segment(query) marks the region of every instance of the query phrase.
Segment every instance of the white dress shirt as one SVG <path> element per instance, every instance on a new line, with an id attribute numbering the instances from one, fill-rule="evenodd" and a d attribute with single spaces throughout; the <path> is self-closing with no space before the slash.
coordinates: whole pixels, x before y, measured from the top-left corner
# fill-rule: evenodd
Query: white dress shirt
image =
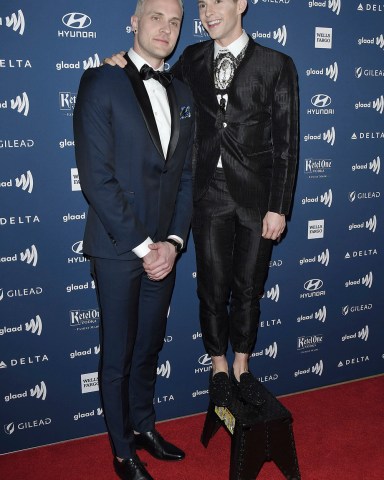
<path id="1" fill-rule="evenodd" d="M 154 115 L 161 142 L 164 158 L 166 158 L 171 134 L 171 114 L 166 90 L 156 79 L 150 79 L 146 80 L 143 80 L 143 82 L 148 94 Z M 152 240 L 149 236 L 146 240 L 132 250 L 140 259 L 150 252 L 148 245 L 154 242 Z M 140 55 L 131 48 L 128 53 L 129 57 L 139 71 L 144 64 L 149 64 Z M 183 240 L 179 237 L 175 235 L 171 235 L 167 238 L 172 238 L 177 241 L 183 246 Z M 157 70 L 162 71 L 164 70 L 164 64 Z"/>

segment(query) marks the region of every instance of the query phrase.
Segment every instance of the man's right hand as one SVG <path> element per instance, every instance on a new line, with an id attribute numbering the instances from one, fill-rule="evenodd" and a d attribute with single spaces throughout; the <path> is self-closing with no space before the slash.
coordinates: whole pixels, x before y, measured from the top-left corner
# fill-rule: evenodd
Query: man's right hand
<path id="1" fill-rule="evenodd" d="M 112 66 L 116 66 L 116 65 L 122 68 L 126 67 L 127 62 L 124 56 L 127 53 L 124 51 L 119 52 L 121 53 L 113 54 L 112 57 L 108 57 L 103 60 L 103 64 L 108 64 Z"/>

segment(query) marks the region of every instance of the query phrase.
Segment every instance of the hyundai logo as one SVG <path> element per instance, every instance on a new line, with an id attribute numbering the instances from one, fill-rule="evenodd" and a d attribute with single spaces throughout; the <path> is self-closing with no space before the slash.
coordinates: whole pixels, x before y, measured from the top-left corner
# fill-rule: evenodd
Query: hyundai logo
<path id="1" fill-rule="evenodd" d="M 203 354 L 198 360 L 199 363 L 204 366 L 210 366 L 212 365 L 212 361 L 210 356 L 207 354 Z"/>
<path id="2" fill-rule="evenodd" d="M 310 291 L 316 291 L 320 289 L 323 285 L 323 281 L 319 279 L 312 279 L 305 282 L 304 286 L 305 290 Z"/>
<path id="3" fill-rule="evenodd" d="M 62 17 L 62 20 L 63 24 L 70 28 L 77 29 L 81 29 L 86 28 L 91 25 L 92 22 L 90 17 L 87 15 L 83 13 L 75 12 L 70 12 L 72 13 L 68 13 Z"/>
<path id="4" fill-rule="evenodd" d="M 332 100 L 330 99 L 332 98 L 325 94 L 317 94 L 312 97 L 311 100 L 312 105 L 313 105 L 318 108 L 324 108 L 330 105 Z"/>
<path id="5" fill-rule="evenodd" d="M 83 251 L 83 241 L 77 241 L 72 247 L 72 251 L 77 254 L 82 255 Z"/>

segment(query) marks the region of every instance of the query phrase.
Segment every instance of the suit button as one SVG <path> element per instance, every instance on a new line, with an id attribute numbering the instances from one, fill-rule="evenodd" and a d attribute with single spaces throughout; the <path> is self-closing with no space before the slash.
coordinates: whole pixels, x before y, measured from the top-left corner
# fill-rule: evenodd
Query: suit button
<path id="1" fill-rule="evenodd" d="M 227 127 L 227 123 L 225 122 L 223 122 L 223 128 L 226 128 Z"/>

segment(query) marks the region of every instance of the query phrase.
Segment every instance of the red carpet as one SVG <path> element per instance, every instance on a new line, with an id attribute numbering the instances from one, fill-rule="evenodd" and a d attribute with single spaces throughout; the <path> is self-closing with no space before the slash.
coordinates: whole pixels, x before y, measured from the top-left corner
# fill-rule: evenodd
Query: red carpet
<path id="1" fill-rule="evenodd" d="M 290 410 L 294 418 L 294 433 L 302 480 L 384 480 L 384 414 L 383 410 L 384 388 L 384 376 L 373 378 L 281 398 L 281 402 Z M 7 480 L 116 480 L 113 470 L 108 438 L 102 435 L 12 454 L 0 456 L 0 479 Z M 196 416 L 165 422 L 158 425 L 159 431 L 169 440 L 174 442 L 187 452 L 187 457 L 183 462 L 169 463 L 157 461 L 145 453 L 140 453 L 142 460 L 147 462 L 149 471 L 156 480 L 228 480 L 230 436 L 223 428 L 218 431 L 206 450 L 199 442 L 205 415 Z M 280 480 L 285 478 L 273 463 L 266 463 L 257 480 Z"/>

